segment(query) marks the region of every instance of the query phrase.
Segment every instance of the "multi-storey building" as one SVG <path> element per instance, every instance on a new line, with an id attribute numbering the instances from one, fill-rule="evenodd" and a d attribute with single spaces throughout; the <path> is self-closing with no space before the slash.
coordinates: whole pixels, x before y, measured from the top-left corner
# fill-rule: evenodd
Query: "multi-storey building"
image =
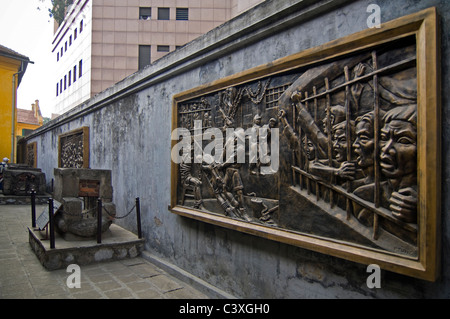
<path id="1" fill-rule="evenodd" d="M 62 114 L 79 104 L 172 51 L 263 1 L 262 0 L 108 0 L 76 0 L 68 9 L 65 19 L 55 32 L 52 47 L 52 53 L 56 62 L 55 97 L 55 113 Z"/>
<path id="2" fill-rule="evenodd" d="M 26 71 L 28 64 L 33 62 L 27 57 L 4 46 L 0 45 L 0 160 L 7 156 L 12 164 L 16 162 L 16 141 L 17 113 L 17 90 Z"/>
<path id="3" fill-rule="evenodd" d="M 39 104 L 39 100 L 35 100 L 35 102 L 30 106 L 32 106 L 31 110 L 25 109 L 17 108 L 17 117 L 16 136 L 26 136 L 34 130 L 38 128 L 44 124 L 44 119 L 41 112 Z"/>

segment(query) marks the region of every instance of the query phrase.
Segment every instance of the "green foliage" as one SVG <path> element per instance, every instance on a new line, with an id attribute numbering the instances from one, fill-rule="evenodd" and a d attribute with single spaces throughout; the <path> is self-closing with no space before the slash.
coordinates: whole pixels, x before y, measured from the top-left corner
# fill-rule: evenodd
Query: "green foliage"
<path id="1" fill-rule="evenodd" d="M 49 10 L 48 8 L 50 17 L 53 17 L 58 24 L 61 24 L 64 20 L 66 12 L 66 8 L 72 4 L 74 0 L 51 0 L 52 4 L 52 8 L 50 9 Z"/>

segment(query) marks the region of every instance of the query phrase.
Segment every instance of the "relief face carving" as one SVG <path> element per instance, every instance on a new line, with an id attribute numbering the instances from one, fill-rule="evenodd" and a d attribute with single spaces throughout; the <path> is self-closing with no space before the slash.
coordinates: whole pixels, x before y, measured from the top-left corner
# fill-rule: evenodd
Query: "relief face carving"
<path id="1" fill-rule="evenodd" d="M 181 149 L 175 147 L 183 141 L 187 151 L 182 153 L 191 160 L 181 163 L 173 161 L 171 211 L 181 215 L 364 263 L 374 261 L 406 274 L 434 280 L 438 266 L 436 254 L 437 240 L 438 220 L 440 190 L 429 187 L 439 184 L 439 125 L 436 121 L 439 117 L 438 81 L 426 70 L 437 70 L 436 47 L 419 45 L 430 33 L 415 33 L 422 22 L 413 25 L 410 19 L 424 19 L 425 13 L 392 23 L 391 29 L 363 31 L 366 42 L 368 34 L 375 44 L 360 49 L 361 34 L 352 35 L 306 52 L 284 58 L 252 70 L 174 96 L 174 128 L 186 128 L 188 133 L 182 138 L 172 135 L 172 155 Z M 430 16 L 435 20 L 435 12 L 429 11 Z M 436 101 L 434 105 L 425 105 L 429 101 Z M 229 156 L 227 145 L 234 154 Z M 437 133 L 430 129 L 437 125 Z M 431 148 L 437 154 L 428 154 Z"/>
<path id="2" fill-rule="evenodd" d="M 372 238 L 365 236 L 370 245 L 390 251 L 408 251 L 409 256 L 417 256 L 417 82 L 415 62 L 415 45 L 405 40 L 395 46 L 377 48 L 369 52 L 306 70 L 281 97 L 279 103 L 279 116 L 284 126 L 284 135 L 289 141 L 289 149 L 296 154 L 289 163 L 292 169 L 292 182 L 291 191 L 295 191 L 293 198 L 303 195 L 307 198 L 315 197 L 315 204 L 321 207 L 321 211 L 335 216 L 346 216 L 342 221 L 344 225 L 354 220 L 359 222 L 349 228 L 360 235 L 371 227 Z M 287 225 L 291 225 L 291 220 L 285 219 Z M 328 235 L 326 231 L 319 235 Z M 286 204 L 288 212 L 290 205 Z"/>

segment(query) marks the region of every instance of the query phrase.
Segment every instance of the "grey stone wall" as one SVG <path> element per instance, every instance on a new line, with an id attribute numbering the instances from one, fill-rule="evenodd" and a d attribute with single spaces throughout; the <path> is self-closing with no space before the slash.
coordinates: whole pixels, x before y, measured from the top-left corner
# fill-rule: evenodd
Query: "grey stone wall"
<path id="1" fill-rule="evenodd" d="M 83 126 L 90 126 L 90 168 L 112 170 L 113 194 L 118 216 L 124 215 L 133 207 L 135 198 L 140 196 L 145 247 L 149 252 L 238 297 L 249 298 L 450 298 L 450 277 L 445 271 L 450 268 L 450 201 L 448 197 L 450 182 L 450 101 L 445 93 L 442 97 L 442 125 L 443 129 L 442 172 L 442 278 L 434 284 L 386 271 L 382 271 L 382 289 L 368 289 L 366 266 L 177 216 L 167 211 L 170 200 L 170 145 L 172 96 L 178 93 L 333 40 L 367 28 L 367 5 L 374 3 L 380 6 L 382 23 L 435 5 L 440 15 L 442 35 L 442 92 L 450 92 L 448 79 L 450 75 L 449 57 L 450 1 L 414 0 L 391 1 L 387 0 L 330 1 L 273 0 L 262 4 L 175 51 L 144 70 L 129 77 L 43 127 L 28 139 L 37 142 L 38 165 L 50 180 L 53 176 L 53 168 L 57 166 L 57 147 L 58 135 Z M 136 230 L 134 216 L 119 222 L 130 230 Z"/>

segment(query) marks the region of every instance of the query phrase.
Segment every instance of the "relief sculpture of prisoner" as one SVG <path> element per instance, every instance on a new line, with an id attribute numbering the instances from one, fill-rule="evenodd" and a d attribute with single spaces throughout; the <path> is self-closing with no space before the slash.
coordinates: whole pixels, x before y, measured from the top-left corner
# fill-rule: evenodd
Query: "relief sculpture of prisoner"
<path id="1" fill-rule="evenodd" d="M 308 69 L 284 92 L 279 101 L 279 115 L 283 124 L 283 134 L 288 142 L 287 153 L 292 152 L 292 159 L 286 158 L 286 170 L 290 169 L 291 188 L 283 188 L 280 197 L 283 207 L 282 224 L 322 236 L 328 236 L 394 252 L 401 252 L 414 257 L 417 253 L 417 74 L 415 63 L 415 46 L 404 41 L 397 47 L 387 46 L 358 55 Z M 329 215 L 341 221 L 341 225 L 329 221 Z M 305 210 L 292 209 L 293 207 L 309 207 Z"/>
<path id="2" fill-rule="evenodd" d="M 441 116 L 438 17 L 435 7 L 388 22 L 377 28 L 364 30 L 177 94 L 173 97 L 171 165 L 171 194 L 170 211 L 179 215 L 363 264 L 377 264 L 384 269 L 432 281 L 436 280 L 440 274 L 441 150 Z"/>
<path id="3" fill-rule="evenodd" d="M 322 63 L 270 76 L 182 101 L 177 104 L 177 127 L 184 128 L 189 132 L 188 151 L 184 155 L 187 160 L 180 163 L 178 170 L 177 204 L 183 206 L 245 222 L 346 242 L 377 250 L 403 254 L 409 257 L 417 256 L 417 76 L 415 39 L 406 38 L 400 41 Z M 273 166 L 271 145 L 276 145 L 279 166 Z M 214 149 L 218 144 L 224 152 L 198 152 L 194 150 Z M 276 143 L 271 144 L 277 128 Z M 245 156 L 244 160 L 239 161 L 238 156 Z M 228 150 L 234 150 L 230 157 Z"/>

